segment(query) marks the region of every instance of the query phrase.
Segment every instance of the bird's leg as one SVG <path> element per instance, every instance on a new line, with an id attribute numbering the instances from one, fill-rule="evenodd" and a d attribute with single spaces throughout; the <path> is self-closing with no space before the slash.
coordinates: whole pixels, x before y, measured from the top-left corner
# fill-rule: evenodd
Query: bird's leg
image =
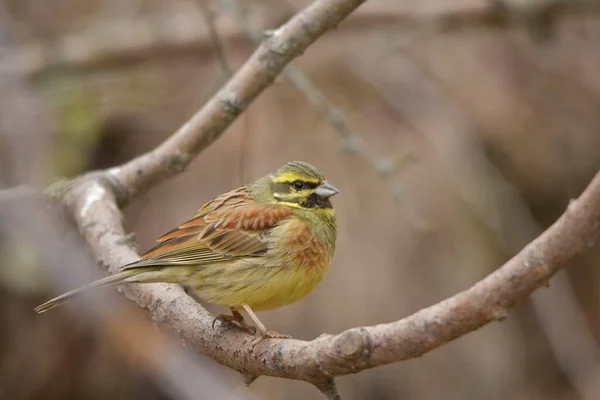
<path id="1" fill-rule="evenodd" d="M 292 336 L 285 335 L 275 332 L 267 330 L 265 326 L 258 318 L 251 308 L 246 303 L 242 306 L 249 315 L 258 329 L 260 336 L 255 339 L 251 342 L 251 347 L 253 348 L 264 339 L 270 339 L 274 338 L 283 339 L 290 339 Z"/>
<path id="2" fill-rule="evenodd" d="M 234 325 L 236 322 L 243 330 L 252 335 L 256 333 L 256 328 L 246 323 L 245 323 L 244 319 L 242 315 L 239 311 L 232 307 L 230 309 L 233 315 L 222 314 L 216 317 L 213 321 L 212 326 L 214 330 L 214 325 L 217 320 L 222 324 L 227 325 Z"/>
<path id="3" fill-rule="evenodd" d="M 252 335 L 256 333 L 257 328 L 254 327 L 246 323 L 241 313 L 237 310 L 233 308 L 231 308 L 231 309 L 233 316 L 238 324 L 248 333 Z"/>

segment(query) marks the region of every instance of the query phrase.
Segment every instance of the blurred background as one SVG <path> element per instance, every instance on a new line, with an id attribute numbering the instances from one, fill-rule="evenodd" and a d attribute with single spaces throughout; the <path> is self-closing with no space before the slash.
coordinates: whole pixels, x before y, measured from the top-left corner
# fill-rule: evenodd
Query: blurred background
<path id="1" fill-rule="evenodd" d="M 144 251 L 156 237 L 190 217 L 208 199 L 296 159 L 314 163 L 342 193 L 334 199 L 340 231 L 335 259 L 326 280 L 302 302 L 259 315 L 271 329 L 308 341 L 323 333 L 337 333 L 350 327 L 394 321 L 459 292 L 499 267 L 562 213 L 570 199 L 578 196 L 600 167 L 600 22 L 594 2 L 495 1 L 481 0 L 371 0 L 313 46 L 298 61 L 291 82 L 281 76 L 186 172 L 151 190 L 126 209 L 126 226 Z M 0 2 L 0 184 L 5 187 L 26 183 L 41 186 L 91 170 L 120 164 L 162 142 L 206 102 L 253 51 L 248 33 L 277 27 L 309 2 L 302 0 L 168 0 L 4 0 Z M 594 248 L 500 322 L 491 324 L 420 358 L 337 379 L 342 399 L 600 399 L 599 250 Z M 32 307 L 56 294 L 41 261 L 26 248 L 5 245 L 0 250 L 0 399 L 172 399 L 147 375 L 124 361 L 101 333 L 80 323 L 67 307 L 38 317 Z M 248 389 L 262 399 L 320 399 L 318 391 L 305 383 L 262 377 Z"/>

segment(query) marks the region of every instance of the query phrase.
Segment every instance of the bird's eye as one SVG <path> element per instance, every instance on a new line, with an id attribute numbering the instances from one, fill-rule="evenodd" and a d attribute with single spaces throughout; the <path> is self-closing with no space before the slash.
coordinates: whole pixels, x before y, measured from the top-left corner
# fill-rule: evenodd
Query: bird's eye
<path id="1" fill-rule="evenodd" d="M 300 181 L 301 180 L 297 180 L 292 183 L 293 187 L 297 190 L 300 190 L 304 188 L 304 182 Z"/>

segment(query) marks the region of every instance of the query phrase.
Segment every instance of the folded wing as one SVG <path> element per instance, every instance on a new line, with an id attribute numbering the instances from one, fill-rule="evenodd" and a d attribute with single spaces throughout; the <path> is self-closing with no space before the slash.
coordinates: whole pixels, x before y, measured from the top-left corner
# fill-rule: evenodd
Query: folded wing
<path id="1" fill-rule="evenodd" d="M 258 257 L 264 254 L 268 249 L 268 236 L 271 230 L 281 222 L 291 216 L 291 211 L 287 208 L 271 205 L 260 205 L 249 199 L 247 188 L 243 187 L 222 195 L 205 205 L 195 214 L 193 218 L 160 237 L 157 244 L 143 255 L 141 260 L 123 267 L 127 269 L 152 266 L 206 265 L 226 261 L 236 257 Z"/>

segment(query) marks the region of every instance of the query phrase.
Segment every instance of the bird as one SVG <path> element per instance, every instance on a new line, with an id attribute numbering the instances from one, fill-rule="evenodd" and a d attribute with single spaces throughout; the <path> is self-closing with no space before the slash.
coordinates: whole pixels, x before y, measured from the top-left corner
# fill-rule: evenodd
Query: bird
<path id="1" fill-rule="evenodd" d="M 51 299 L 35 308 L 36 313 L 45 312 L 90 289 L 133 283 L 173 283 L 183 285 L 204 301 L 230 308 L 232 314 L 221 314 L 213 319 L 213 329 L 216 321 L 224 325 L 237 325 L 250 334 L 260 333 L 252 342 L 252 348 L 264 339 L 290 337 L 267 329 L 254 313 L 281 307 L 296 302 L 311 292 L 324 277 L 333 258 L 337 236 L 337 222 L 330 198 L 339 192 L 316 167 L 304 161 L 291 161 L 252 183 L 227 192 L 206 203 L 187 221 L 158 238 L 156 245 L 144 253 L 139 260 L 121 267 L 119 272 Z M 242 311 L 249 315 L 255 326 L 246 323 Z"/>

